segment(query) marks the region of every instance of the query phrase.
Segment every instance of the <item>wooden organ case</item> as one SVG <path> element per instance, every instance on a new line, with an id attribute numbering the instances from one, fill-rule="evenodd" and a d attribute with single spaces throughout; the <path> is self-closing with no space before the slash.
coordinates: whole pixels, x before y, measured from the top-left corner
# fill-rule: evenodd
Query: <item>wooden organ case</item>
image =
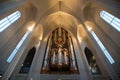
<path id="1" fill-rule="evenodd" d="M 60 73 L 65 74 L 71 74 L 75 73 L 77 74 L 79 73 L 78 70 L 76 59 L 76 57 L 74 51 L 72 40 L 70 36 L 67 31 L 60 27 L 59 27 L 50 34 L 46 48 L 45 54 L 42 67 L 41 72 L 43 74 L 53 74 L 51 73 L 55 74 L 53 73 L 57 74 L 55 73 L 60 74 L 58 73 L 62 74 Z"/>

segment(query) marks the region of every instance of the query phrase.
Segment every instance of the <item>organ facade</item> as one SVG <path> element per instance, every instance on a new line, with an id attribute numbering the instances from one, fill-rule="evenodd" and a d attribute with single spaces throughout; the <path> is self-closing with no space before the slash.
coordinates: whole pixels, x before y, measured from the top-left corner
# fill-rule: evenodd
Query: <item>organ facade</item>
<path id="1" fill-rule="evenodd" d="M 70 73 L 68 74 L 74 73 L 78 74 L 79 73 L 78 71 L 76 58 L 73 45 L 71 37 L 68 32 L 64 29 L 60 27 L 56 29 L 50 34 L 50 35 L 48 39 L 48 43 L 47 44 L 44 58 L 43 63 L 43 64 L 42 68 L 41 73 L 47 74 L 45 73 L 60 73 L 61 75 L 61 72 L 66 73 Z"/>

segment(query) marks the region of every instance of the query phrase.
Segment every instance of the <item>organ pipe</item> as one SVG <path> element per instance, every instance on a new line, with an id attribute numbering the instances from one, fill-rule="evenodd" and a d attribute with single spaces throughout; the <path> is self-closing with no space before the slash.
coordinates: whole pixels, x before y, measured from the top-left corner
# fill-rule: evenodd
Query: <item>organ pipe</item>
<path id="1" fill-rule="evenodd" d="M 51 58 L 50 64 L 52 69 L 56 69 L 57 61 L 56 49 L 54 49 L 56 48 L 52 49 L 51 55 L 52 53 Z"/>
<path id="2" fill-rule="evenodd" d="M 55 49 L 52 49 L 51 61 L 51 64 L 56 64 L 56 58 L 57 60 L 56 56 L 56 52 Z"/>
<path id="3" fill-rule="evenodd" d="M 51 43 L 51 39 L 52 35 L 50 35 L 47 48 L 45 58 L 43 68 L 42 68 L 44 72 L 47 72 L 48 70 L 48 64 L 49 66 L 48 61 L 49 58 L 48 57 L 50 49 Z"/>
<path id="4" fill-rule="evenodd" d="M 70 36 L 69 38 L 69 45 L 71 53 L 72 60 L 75 60 L 73 48 L 72 42 Z"/>
<path id="5" fill-rule="evenodd" d="M 57 40 L 57 29 L 54 34 L 54 42 L 58 41 Z"/>
<path id="6" fill-rule="evenodd" d="M 74 71 L 78 70 L 77 69 L 76 65 L 75 56 L 74 54 L 72 42 L 70 36 L 69 38 L 70 47 L 71 53 L 71 65 L 72 69 L 70 70 Z"/>
<path id="7" fill-rule="evenodd" d="M 73 60 L 72 61 L 71 68 L 72 66 L 71 71 L 75 72 L 76 70 L 77 72 L 76 62 L 77 61 Z"/>
<path id="8" fill-rule="evenodd" d="M 57 61 L 58 65 L 58 69 L 61 69 L 63 62 L 63 58 L 62 49 L 63 48 L 59 47 L 58 52 L 57 56 L 58 54 L 58 63 Z"/>
<path id="9" fill-rule="evenodd" d="M 71 37 L 68 35 L 68 33 L 62 28 L 60 27 L 58 28 L 53 32 L 52 33 L 49 38 L 48 41 L 47 47 L 46 48 L 46 52 L 43 65 L 42 70 L 45 74 L 46 73 L 49 71 L 58 71 L 56 72 L 61 71 L 68 71 L 76 73 L 74 72 L 78 71 L 77 67 L 76 62 L 74 51 Z"/>
<path id="10" fill-rule="evenodd" d="M 70 68 L 69 56 L 68 51 L 67 49 L 64 49 L 64 61 L 63 66 L 64 70 L 69 70 Z"/>
<path id="11" fill-rule="evenodd" d="M 58 36 L 61 37 L 62 35 L 62 31 L 60 26 L 58 29 Z"/>
<path id="12" fill-rule="evenodd" d="M 44 64 L 42 70 L 44 72 L 48 72 L 48 67 L 49 67 L 47 59 L 46 61 L 45 59 Z"/>
<path id="13" fill-rule="evenodd" d="M 48 57 L 50 49 L 51 43 L 51 39 L 52 35 L 50 35 L 47 48 L 46 53 L 45 60 L 49 58 Z"/>
<path id="14" fill-rule="evenodd" d="M 66 35 L 64 29 L 63 31 L 63 40 L 65 44 L 66 42 Z"/>
<path id="15" fill-rule="evenodd" d="M 66 49 L 64 49 L 64 64 L 68 65 L 69 63 L 68 52 L 68 50 Z"/>

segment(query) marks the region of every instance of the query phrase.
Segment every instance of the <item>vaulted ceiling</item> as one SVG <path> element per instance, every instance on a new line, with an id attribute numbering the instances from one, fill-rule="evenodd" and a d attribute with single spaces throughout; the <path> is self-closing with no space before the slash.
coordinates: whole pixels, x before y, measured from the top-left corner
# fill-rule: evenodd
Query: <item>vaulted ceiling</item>
<path id="1" fill-rule="evenodd" d="M 43 26 L 43 31 L 45 36 L 46 35 L 50 32 L 54 30 L 56 28 L 60 26 L 65 28 L 67 30 L 75 34 L 76 36 L 77 34 L 77 26 L 80 24 L 82 24 L 82 20 L 86 19 L 85 18 L 83 14 L 84 12 L 84 8 L 87 7 L 85 6 L 89 4 L 89 1 L 85 0 L 87 1 L 83 0 L 68 0 L 70 1 L 66 0 L 44 0 L 46 1 L 38 0 L 31 0 L 31 2 L 29 2 L 29 5 L 33 6 L 32 7 L 32 11 L 36 11 L 34 12 L 38 14 L 34 14 L 34 19 Z"/>
<path id="2" fill-rule="evenodd" d="M 49 32 L 53 30 L 60 25 L 66 29 L 67 30 L 75 34 L 76 36 L 77 32 L 77 26 L 82 24 L 85 23 L 86 20 L 90 21 L 94 21 L 98 19 L 99 15 L 99 11 L 104 9 L 105 10 L 109 12 L 110 12 L 111 9 L 115 11 L 113 12 L 116 12 L 116 14 L 119 14 L 117 8 L 119 8 L 119 3 L 116 3 L 111 0 L 106 0 L 106 2 L 103 0 L 69 0 L 35 0 L 11 0 L 5 0 L 7 1 L 2 0 L 0 4 L 0 10 L 1 8 L 0 14 L 3 14 L 0 18 L 4 17 L 4 13 L 6 13 L 3 11 L 9 11 L 9 14 L 13 12 L 15 10 L 21 10 L 22 14 L 22 16 L 24 19 L 24 21 L 31 21 L 31 20 L 36 22 L 38 27 L 38 25 L 42 25 L 44 35 L 48 34 Z M 116 9 L 112 9 L 115 8 L 110 6 L 110 5 L 115 6 Z M 83 29 L 78 29 L 81 30 L 80 32 L 82 32 L 82 30 Z M 11 7 L 12 9 L 12 10 L 10 9 Z M 8 15 L 7 12 L 6 14 Z M 8 6 L 5 6 L 6 5 Z M 9 10 L 6 10 L 7 9 Z"/>

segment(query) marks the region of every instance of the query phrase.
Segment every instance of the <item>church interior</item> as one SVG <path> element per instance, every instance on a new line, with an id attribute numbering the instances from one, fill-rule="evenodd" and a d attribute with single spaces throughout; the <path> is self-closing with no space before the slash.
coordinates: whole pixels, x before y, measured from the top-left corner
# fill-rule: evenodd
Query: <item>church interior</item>
<path id="1" fill-rule="evenodd" d="M 0 0 L 0 80 L 120 80 L 120 23 L 120 0 Z"/>

